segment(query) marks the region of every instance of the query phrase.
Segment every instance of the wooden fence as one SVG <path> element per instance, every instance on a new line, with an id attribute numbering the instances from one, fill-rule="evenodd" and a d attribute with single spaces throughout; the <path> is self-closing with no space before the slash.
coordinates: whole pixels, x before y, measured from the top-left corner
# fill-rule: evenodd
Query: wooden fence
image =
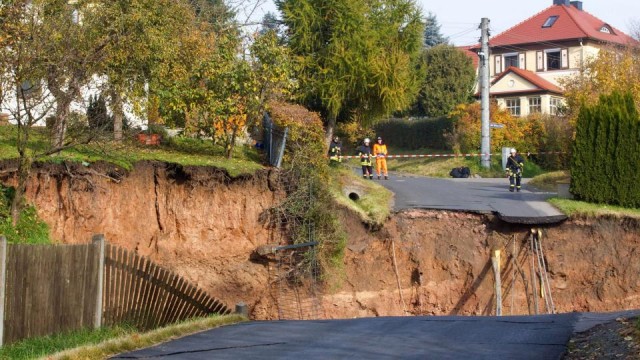
<path id="1" fill-rule="evenodd" d="M 179 276 L 156 265 L 146 258 L 112 245 L 107 245 L 105 257 L 105 288 L 103 321 L 104 325 L 113 325 L 125 322 L 144 330 L 154 328 L 185 319 L 215 313 L 226 314 L 230 312 L 223 304 L 192 285 Z"/>
<path id="2" fill-rule="evenodd" d="M 6 239 L 0 235 L 0 345 L 17 341 L 26 338 L 92 327 L 109 326 L 124 323 L 146 330 L 190 318 L 215 313 L 230 314 L 228 307 L 192 285 L 181 277 L 156 265 L 148 259 L 114 246 L 105 243 L 104 236 L 94 236 L 94 243 L 81 245 L 25 245 L 7 244 Z"/>

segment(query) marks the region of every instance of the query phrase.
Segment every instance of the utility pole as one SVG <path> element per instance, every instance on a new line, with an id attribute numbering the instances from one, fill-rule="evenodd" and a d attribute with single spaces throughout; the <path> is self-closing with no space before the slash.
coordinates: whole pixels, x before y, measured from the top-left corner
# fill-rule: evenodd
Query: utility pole
<path id="1" fill-rule="evenodd" d="M 486 168 L 490 168 L 490 153 L 491 149 L 490 144 L 490 120 L 489 97 L 490 93 L 489 78 L 489 55 L 489 18 L 482 18 L 480 27 L 481 31 L 481 50 L 478 54 L 480 61 L 480 74 L 481 108 L 481 165 Z"/>

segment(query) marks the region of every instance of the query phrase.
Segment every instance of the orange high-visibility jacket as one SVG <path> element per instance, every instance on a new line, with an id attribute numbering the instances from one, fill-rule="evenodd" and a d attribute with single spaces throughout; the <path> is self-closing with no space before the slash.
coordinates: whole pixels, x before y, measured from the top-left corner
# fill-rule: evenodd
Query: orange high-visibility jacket
<path id="1" fill-rule="evenodd" d="M 380 154 L 387 155 L 387 148 L 385 144 L 380 145 L 382 144 L 375 143 L 373 147 L 373 155 L 376 156 Z"/>

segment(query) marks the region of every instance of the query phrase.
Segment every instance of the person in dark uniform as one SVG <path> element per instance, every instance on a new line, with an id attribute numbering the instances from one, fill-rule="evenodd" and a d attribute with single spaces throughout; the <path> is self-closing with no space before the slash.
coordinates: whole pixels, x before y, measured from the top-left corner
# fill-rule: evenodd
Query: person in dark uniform
<path id="1" fill-rule="evenodd" d="M 365 138 L 362 145 L 358 147 L 357 152 L 357 156 L 359 156 L 362 169 L 363 178 L 367 179 L 373 179 L 373 174 L 372 159 L 373 155 L 372 150 L 370 146 L 370 138 Z"/>
<path id="2" fill-rule="evenodd" d="M 342 161 L 342 144 L 340 141 L 338 136 L 335 136 L 332 141 L 329 148 L 328 153 L 331 165 L 335 165 L 341 163 Z"/>
<path id="3" fill-rule="evenodd" d="M 519 192 L 521 189 L 521 182 L 522 174 L 524 166 L 524 160 L 517 152 L 515 148 L 510 149 L 510 156 L 508 157 L 505 170 L 510 182 L 510 186 L 509 191 L 512 192 L 515 190 Z"/>

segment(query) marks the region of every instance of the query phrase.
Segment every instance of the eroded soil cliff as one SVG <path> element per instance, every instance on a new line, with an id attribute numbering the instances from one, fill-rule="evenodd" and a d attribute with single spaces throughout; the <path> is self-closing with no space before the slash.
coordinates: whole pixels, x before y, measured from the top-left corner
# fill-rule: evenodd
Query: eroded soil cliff
<path id="1" fill-rule="evenodd" d="M 285 243 L 281 234 L 262 221 L 265 211 L 280 202 L 286 196 L 278 187 L 277 172 L 265 170 L 251 176 L 231 178 L 223 171 L 209 168 L 188 168 L 160 163 L 140 163 L 129 173 L 107 164 L 79 165 L 36 165 L 28 189 L 28 200 L 35 204 L 41 217 L 50 225 L 54 239 L 63 243 L 87 242 L 94 233 L 104 233 L 110 242 L 138 252 L 175 271 L 231 306 L 240 301 L 247 302 L 255 319 L 278 319 L 278 293 L 273 262 L 255 260 L 254 253 L 259 246 Z M 493 250 L 501 250 L 502 314 L 525 314 L 535 312 L 532 292 L 536 293 L 540 312 L 546 311 L 538 278 L 534 289 L 529 254 L 530 227 L 510 226 L 488 215 L 417 210 L 394 214 L 380 230 L 371 231 L 345 209 L 341 217 L 349 236 L 344 270 L 325 282 L 319 302 L 319 317 L 331 318 L 366 316 L 429 314 L 495 314 L 495 278 L 490 257 Z M 631 219 L 572 219 L 560 225 L 544 227 L 542 241 L 555 306 L 558 311 L 600 311 L 640 308 L 640 264 L 637 260 L 640 237 L 640 221 Z M 10 174 L 0 180 L 13 183 Z"/>

